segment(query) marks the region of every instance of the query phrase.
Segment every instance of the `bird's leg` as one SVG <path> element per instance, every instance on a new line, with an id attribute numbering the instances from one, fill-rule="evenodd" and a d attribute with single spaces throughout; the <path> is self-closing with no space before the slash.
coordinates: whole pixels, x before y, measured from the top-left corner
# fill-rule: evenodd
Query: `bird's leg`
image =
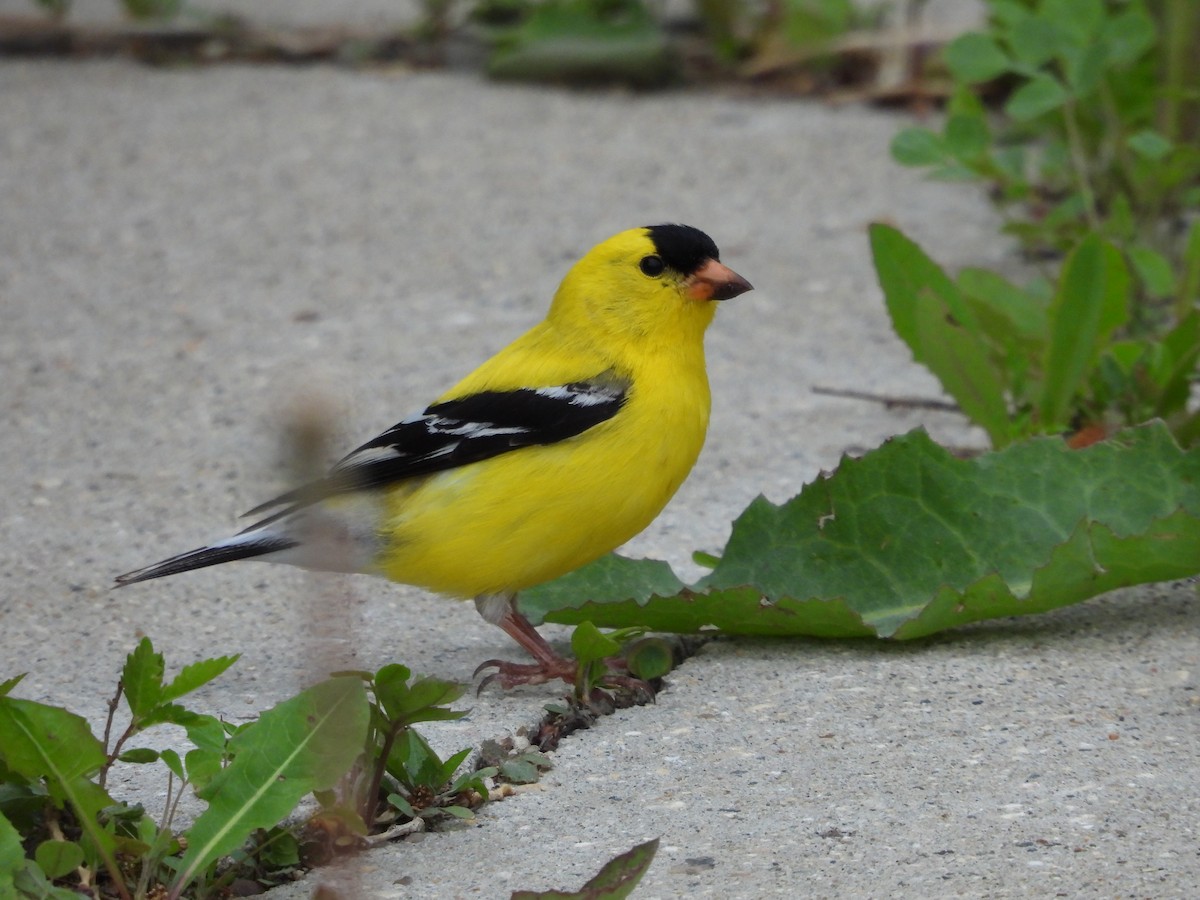
<path id="1" fill-rule="evenodd" d="M 506 689 L 523 684 L 538 684 L 557 679 L 574 684 L 577 666 L 573 660 L 559 655 L 515 607 L 515 593 L 483 594 L 475 598 L 476 608 L 485 620 L 500 627 L 529 653 L 537 662 L 533 664 L 521 664 L 494 659 L 485 661 L 476 670 L 475 675 L 486 668 L 496 668 L 495 672 L 482 681 L 480 689 L 493 682 Z"/>

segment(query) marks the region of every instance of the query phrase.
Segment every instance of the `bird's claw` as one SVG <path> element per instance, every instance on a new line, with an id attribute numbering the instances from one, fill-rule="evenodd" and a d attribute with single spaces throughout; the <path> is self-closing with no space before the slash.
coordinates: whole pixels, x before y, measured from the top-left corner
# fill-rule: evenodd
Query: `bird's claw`
<path id="1" fill-rule="evenodd" d="M 473 677 L 480 675 L 485 670 L 491 668 L 497 670 L 482 679 L 476 693 L 482 692 L 488 685 L 495 684 L 505 690 L 522 685 L 535 685 L 558 679 L 573 684 L 576 676 L 576 667 L 573 661 L 566 659 L 528 664 L 515 663 L 497 659 L 489 659 L 480 664 L 473 673 Z"/>

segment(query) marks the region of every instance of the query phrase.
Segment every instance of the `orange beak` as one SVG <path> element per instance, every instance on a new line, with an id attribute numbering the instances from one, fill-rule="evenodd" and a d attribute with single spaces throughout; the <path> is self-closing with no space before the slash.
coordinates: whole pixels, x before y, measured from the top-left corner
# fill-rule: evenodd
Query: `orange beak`
<path id="1" fill-rule="evenodd" d="M 690 298 L 698 301 L 721 300 L 731 299 L 753 289 L 752 285 L 745 279 L 729 268 L 717 261 L 709 259 L 702 266 L 685 280 L 685 292 Z"/>

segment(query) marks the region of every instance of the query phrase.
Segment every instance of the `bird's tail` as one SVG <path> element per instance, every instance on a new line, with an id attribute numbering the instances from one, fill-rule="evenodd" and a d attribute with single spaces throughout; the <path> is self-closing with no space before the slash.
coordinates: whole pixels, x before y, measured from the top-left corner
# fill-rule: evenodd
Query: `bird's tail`
<path id="1" fill-rule="evenodd" d="M 244 533 L 224 541 L 177 555 L 157 563 L 116 577 L 116 588 L 148 580 L 233 561 L 252 558 L 280 552 L 298 546 L 298 541 L 280 535 Z"/>

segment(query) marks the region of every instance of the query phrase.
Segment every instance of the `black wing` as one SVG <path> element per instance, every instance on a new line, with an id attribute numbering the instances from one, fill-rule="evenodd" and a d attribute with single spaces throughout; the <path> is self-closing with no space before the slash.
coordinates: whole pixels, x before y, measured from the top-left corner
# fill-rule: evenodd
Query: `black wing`
<path id="1" fill-rule="evenodd" d="M 407 478 L 432 474 L 489 458 L 524 447 L 552 444 L 573 437 L 616 415 L 628 396 L 629 383 L 610 380 L 595 380 L 531 389 L 484 392 L 432 405 L 420 415 L 404 420 L 341 459 L 325 478 L 282 495 L 246 513 L 252 516 L 283 505 L 289 507 L 268 520 L 331 496 L 377 487 Z M 260 528 L 266 521 L 250 527 Z"/>

